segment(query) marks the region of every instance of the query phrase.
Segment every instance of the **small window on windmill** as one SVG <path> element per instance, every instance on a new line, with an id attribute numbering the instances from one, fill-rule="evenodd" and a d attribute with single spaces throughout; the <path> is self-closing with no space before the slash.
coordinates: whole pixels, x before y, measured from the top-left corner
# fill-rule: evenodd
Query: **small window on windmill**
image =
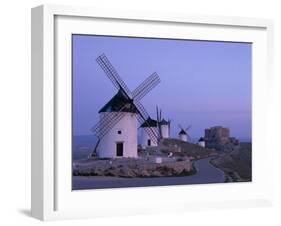
<path id="1" fill-rule="evenodd" d="M 120 130 L 117 131 L 118 134 L 122 134 L 122 131 Z"/>

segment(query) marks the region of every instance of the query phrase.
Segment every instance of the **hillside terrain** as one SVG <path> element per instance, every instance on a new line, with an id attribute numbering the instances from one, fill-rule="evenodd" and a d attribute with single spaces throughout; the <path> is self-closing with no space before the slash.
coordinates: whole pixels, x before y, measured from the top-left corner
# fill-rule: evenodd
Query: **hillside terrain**
<path id="1" fill-rule="evenodd" d="M 195 160 L 208 157 L 217 155 L 217 153 L 214 149 L 210 149 L 202 147 L 196 144 L 191 143 L 182 141 L 178 139 L 168 138 L 167 139 L 163 139 L 157 147 L 150 147 L 145 149 L 147 150 L 139 149 L 139 154 L 141 155 L 149 153 L 151 155 L 163 155 L 163 156 L 167 155 L 171 152 L 174 156 L 181 157 L 188 157 Z"/>
<path id="2" fill-rule="evenodd" d="M 252 177 L 252 162 L 251 143 L 242 142 L 241 144 L 240 142 L 240 148 L 229 153 L 222 154 L 218 157 L 211 160 L 211 163 L 215 166 L 219 168 L 224 171 L 227 177 L 227 182 L 249 181 L 251 181 Z"/>

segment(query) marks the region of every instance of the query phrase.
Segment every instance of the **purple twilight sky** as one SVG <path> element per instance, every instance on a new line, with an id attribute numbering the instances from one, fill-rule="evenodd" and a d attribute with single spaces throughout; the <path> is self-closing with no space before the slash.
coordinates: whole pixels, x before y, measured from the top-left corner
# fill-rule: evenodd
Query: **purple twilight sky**
<path id="1" fill-rule="evenodd" d="M 244 140 L 251 140 L 251 44 L 247 43 L 214 42 L 204 41 L 176 40 L 140 38 L 113 37 L 82 35 L 73 35 L 73 135 L 86 135 L 91 134 L 90 129 L 98 121 L 98 111 L 117 91 L 95 60 L 100 55 L 104 52 L 132 92 L 143 80 L 154 72 L 158 73 L 161 83 L 145 96 L 141 101 L 151 116 L 156 118 L 156 104 L 161 108 L 163 117 L 172 120 L 172 136 L 176 136 L 179 131 L 177 124 L 181 124 L 184 128 L 191 124 L 190 137 L 197 138 L 204 135 L 204 129 L 213 126 L 220 125 L 230 128 L 231 135 Z"/>

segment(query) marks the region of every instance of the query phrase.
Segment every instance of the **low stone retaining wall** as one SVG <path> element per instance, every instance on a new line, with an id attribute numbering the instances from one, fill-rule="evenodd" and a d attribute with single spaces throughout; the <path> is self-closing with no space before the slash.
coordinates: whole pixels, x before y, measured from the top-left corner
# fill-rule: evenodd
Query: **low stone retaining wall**
<path id="1" fill-rule="evenodd" d="M 144 159 L 137 159 L 121 158 L 123 159 L 105 160 L 92 160 L 76 161 L 73 166 L 73 176 L 105 176 L 126 177 L 130 178 L 137 177 L 157 177 L 178 176 L 194 174 L 195 170 L 191 161 L 187 158 L 176 159 L 173 161 L 168 161 L 160 163 L 156 163 L 152 161 Z"/>

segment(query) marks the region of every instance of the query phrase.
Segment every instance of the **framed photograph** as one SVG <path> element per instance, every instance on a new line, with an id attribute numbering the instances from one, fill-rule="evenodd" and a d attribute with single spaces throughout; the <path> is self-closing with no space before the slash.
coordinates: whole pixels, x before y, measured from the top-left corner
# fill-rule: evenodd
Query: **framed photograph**
<path id="1" fill-rule="evenodd" d="M 44 220 L 122 215 L 141 213 L 172 212 L 199 209 L 270 205 L 273 200 L 272 178 L 268 176 L 273 168 L 272 152 L 267 141 L 267 121 L 272 85 L 272 21 L 261 19 L 170 14 L 156 14 L 152 12 L 128 12 L 59 6 L 45 5 L 32 9 L 32 216 Z"/>

